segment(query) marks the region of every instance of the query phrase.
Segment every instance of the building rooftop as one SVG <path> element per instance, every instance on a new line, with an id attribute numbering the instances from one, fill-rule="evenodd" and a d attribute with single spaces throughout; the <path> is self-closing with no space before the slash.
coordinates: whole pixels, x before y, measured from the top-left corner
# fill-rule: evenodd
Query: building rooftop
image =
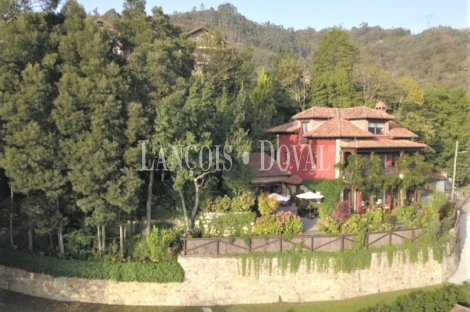
<path id="1" fill-rule="evenodd" d="M 374 134 L 360 128 L 349 121 L 348 120 L 340 119 L 336 117 L 325 122 L 313 129 L 304 134 L 303 136 L 309 138 L 316 138 L 339 137 L 349 137 L 366 138 L 370 138 L 374 137 Z"/>
<path id="2" fill-rule="evenodd" d="M 368 140 L 358 140 L 342 143 L 341 146 L 343 148 L 421 148 L 426 147 L 426 144 L 405 140 L 378 139 L 372 139 Z"/>
<path id="3" fill-rule="evenodd" d="M 296 121 L 292 121 L 294 122 L 291 122 L 281 125 L 268 129 L 266 132 L 275 133 L 299 133 L 301 128 L 299 123 Z"/>
<path id="4" fill-rule="evenodd" d="M 372 109 L 368 107 L 362 106 L 361 107 L 339 108 L 317 107 L 313 107 L 301 112 L 297 114 L 292 117 L 294 119 L 329 119 L 338 116 L 343 119 L 351 120 L 356 119 L 376 119 L 391 120 L 395 118 L 395 117 L 383 111 Z"/>
<path id="5" fill-rule="evenodd" d="M 291 172 L 286 170 L 281 170 L 279 165 L 277 161 L 272 158 L 266 153 L 262 153 L 256 152 L 258 153 L 251 153 L 249 162 L 255 171 L 258 177 L 274 177 L 285 176 L 287 177 L 291 175 Z M 264 161 L 264 168 L 271 168 L 267 170 L 261 170 L 263 169 L 262 165 L 262 161 Z M 272 162 L 272 167 L 271 165 Z"/>

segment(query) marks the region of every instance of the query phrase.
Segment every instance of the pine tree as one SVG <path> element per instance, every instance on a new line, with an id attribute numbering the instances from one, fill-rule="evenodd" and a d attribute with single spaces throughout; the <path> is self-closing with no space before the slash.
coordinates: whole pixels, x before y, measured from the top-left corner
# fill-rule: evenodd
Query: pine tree
<path id="1" fill-rule="evenodd" d="M 24 13 L 2 30 L 5 39 L 18 38 L 8 45 L 2 45 L 2 56 L 0 81 L 2 98 L 0 109 L 0 116 L 4 123 L 4 149 L 0 159 L 0 163 L 9 179 L 13 202 L 13 191 L 27 196 L 20 202 L 23 226 L 29 228 L 30 248 L 32 250 L 32 230 L 42 234 L 51 234 L 56 231 L 60 235 L 68 221 L 65 206 L 55 204 L 65 200 L 67 180 L 63 173 L 63 163 L 58 152 L 58 133 L 50 114 L 53 108 L 52 101 L 57 91 L 55 85 L 58 75 L 57 70 L 55 46 L 50 30 L 60 19 L 47 19 L 43 13 Z M 44 203 L 33 207 L 33 201 Z M 61 254 L 65 253 L 62 245 Z"/>
<path id="2" fill-rule="evenodd" d="M 105 249 L 105 226 L 119 220 L 120 215 L 127 215 L 137 207 L 138 199 L 137 195 L 141 182 L 137 174 L 137 169 L 127 162 L 125 157 L 130 147 L 135 142 L 128 142 L 133 130 L 126 131 L 128 111 L 125 103 L 127 86 L 120 66 L 114 62 L 114 57 L 108 33 L 99 29 L 76 2 L 70 1 L 64 7 L 62 12 L 65 17 L 63 34 L 60 38 L 59 56 L 63 62 L 62 76 L 58 84 L 59 94 L 54 103 L 53 117 L 63 139 L 61 141 L 61 148 L 67 162 L 68 176 L 74 191 L 78 194 L 77 205 L 86 215 L 85 223 L 97 227 L 99 250 Z"/>
<path id="3" fill-rule="evenodd" d="M 320 39 L 317 49 L 313 52 L 312 59 L 312 106 L 343 107 L 350 107 L 360 105 L 360 95 L 355 89 L 353 82 L 353 66 L 357 53 L 357 49 L 349 37 L 347 32 L 338 28 L 332 28 Z"/>
<path id="4" fill-rule="evenodd" d="M 185 90 L 185 83 L 189 78 L 194 67 L 194 63 L 192 55 L 194 44 L 185 35 L 182 29 L 171 24 L 168 16 L 164 14 L 160 8 L 154 8 L 150 17 L 145 10 L 145 1 L 139 0 L 127 0 L 124 5 L 125 9 L 122 14 L 122 18 L 115 23 L 115 28 L 118 34 L 118 42 L 125 53 L 131 52 L 123 71 L 130 77 L 130 87 L 127 100 L 132 101 L 132 115 L 129 124 L 134 130 L 135 138 L 147 141 L 146 148 L 146 157 L 147 163 L 140 165 L 152 169 L 157 155 L 153 154 L 150 148 L 154 144 L 153 139 L 155 134 L 154 123 L 162 101 L 166 98 Z M 148 188 L 147 195 L 147 231 L 150 233 L 154 178 L 154 172 L 146 172 Z M 133 154 L 129 153 L 129 159 L 140 160 L 138 157 L 141 152 L 137 146 Z"/>

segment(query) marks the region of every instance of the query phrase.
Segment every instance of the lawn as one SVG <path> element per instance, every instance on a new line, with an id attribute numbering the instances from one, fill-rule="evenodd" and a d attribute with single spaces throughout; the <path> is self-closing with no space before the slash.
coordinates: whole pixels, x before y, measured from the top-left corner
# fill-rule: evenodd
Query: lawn
<path id="1" fill-rule="evenodd" d="M 126 306 L 119 306 L 92 304 L 69 302 L 62 302 L 27 296 L 22 294 L 0 290 L 0 311 L 5 312 L 14 312 L 18 311 L 27 312 L 39 311 L 58 312 L 116 312 L 120 311 L 127 312 L 144 312 L 148 311 L 163 312 L 185 312 L 202 311 L 202 307 L 148 307 Z M 331 301 L 293 304 L 289 303 L 283 303 L 256 305 L 221 306 L 211 307 L 213 312 L 243 312 L 247 311 L 266 312 L 306 312 L 315 311 L 342 312 L 355 311 L 360 308 L 364 308 L 374 305 L 382 300 L 388 303 L 394 301 L 397 296 L 407 294 L 417 289 L 414 289 L 366 296 L 357 298 L 339 301 Z M 423 290 L 432 290 L 441 287 L 442 285 L 419 288 Z"/>

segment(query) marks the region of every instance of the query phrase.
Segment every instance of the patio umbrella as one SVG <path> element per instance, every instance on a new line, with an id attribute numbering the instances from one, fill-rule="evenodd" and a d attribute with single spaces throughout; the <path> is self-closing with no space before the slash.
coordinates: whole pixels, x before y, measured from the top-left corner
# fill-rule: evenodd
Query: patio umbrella
<path id="1" fill-rule="evenodd" d="M 269 195 L 270 197 L 274 198 L 279 202 L 286 202 L 291 198 L 275 193 L 273 193 Z"/>
<path id="2" fill-rule="evenodd" d="M 324 196 L 310 191 L 308 192 L 296 195 L 298 198 L 303 199 L 320 199 L 324 198 Z"/>

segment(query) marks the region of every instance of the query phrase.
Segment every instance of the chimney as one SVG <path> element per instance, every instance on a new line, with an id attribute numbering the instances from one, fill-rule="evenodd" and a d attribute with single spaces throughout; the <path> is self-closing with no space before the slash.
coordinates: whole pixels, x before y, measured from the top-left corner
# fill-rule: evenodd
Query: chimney
<path id="1" fill-rule="evenodd" d="M 377 102 L 377 103 L 375 107 L 375 110 L 380 111 L 386 113 L 386 108 L 387 108 L 386 104 L 382 101 L 381 101 Z"/>

